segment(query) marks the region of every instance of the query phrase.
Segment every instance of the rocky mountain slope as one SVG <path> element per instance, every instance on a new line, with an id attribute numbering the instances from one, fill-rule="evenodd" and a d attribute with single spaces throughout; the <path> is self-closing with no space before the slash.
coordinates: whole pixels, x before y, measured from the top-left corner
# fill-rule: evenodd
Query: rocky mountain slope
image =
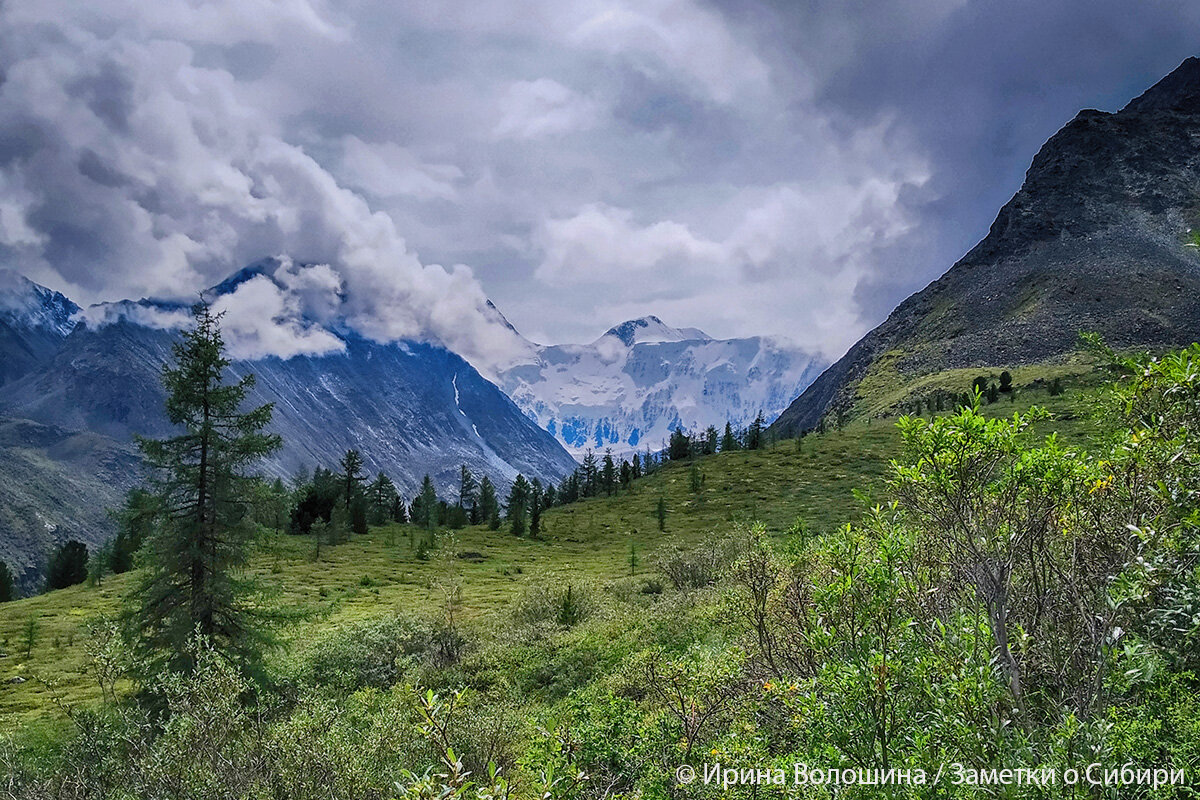
<path id="1" fill-rule="evenodd" d="M 1075 349 L 1080 331 L 1099 331 L 1112 346 L 1165 347 L 1182 345 L 1200 339 L 1200 254 L 1190 243 L 1191 229 L 1200 227 L 1200 59 L 1192 58 L 1116 114 L 1085 109 L 1040 148 L 1018 193 L 1002 208 L 986 237 L 941 278 L 900 304 L 890 316 L 814 382 L 774 423 L 774 430 L 784 435 L 815 426 L 824 414 L 848 412 L 874 383 L 894 382 L 950 368 L 983 365 L 1004 367 L 1043 361 Z"/>
<path id="2" fill-rule="evenodd" d="M 290 476 L 300 467 L 333 466 L 348 447 L 361 449 L 369 471 L 386 471 L 409 498 L 428 472 L 444 497 L 453 497 L 462 463 L 504 485 L 519 473 L 555 482 L 575 468 L 575 461 L 551 436 L 528 419 L 507 396 L 460 357 L 442 347 L 422 342 L 378 343 L 343 332 L 344 351 L 326 355 L 235 361 L 230 370 L 233 377 L 252 371 L 258 379 L 248 403 L 275 402 L 272 430 L 284 436 L 284 450 L 262 466 L 269 475 Z M 10 435 L 0 438 L 0 454 L 11 482 L 0 499 L 7 507 L 0 517 L 0 555 L 22 570 L 35 567 L 51 541 L 74 537 L 96 544 L 110 531 L 103 513 L 138 476 L 131 435 L 162 436 L 171 431 L 164 416 L 160 369 L 169 358 L 175 333 L 133 321 L 139 315 L 124 313 L 108 324 L 71 323 L 74 306 L 63 305 L 62 326 L 47 325 L 43 315 L 13 314 L 5 319 L 14 335 L 2 341 L 7 365 L 9 350 L 28 355 L 0 390 L 0 424 Z M 29 309 L 54 294 L 27 281 L 7 291 L 7 307 Z M 270 262 L 263 262 L 213 291 L 218 294 L 255 275 L 270 275 Z M 142 308 L 170 309 L 171 303 L 142 301 L 125 305 L 124 311 Z M 55 492 L 68 492 L 74 500 L 58 498 Z"/>
<path id="3" fill-rule="evenodd" d="M 737 428 L 746 426 L 760 410 L 771 419 L 819 374 L 825 363 L 799 349 L 764 337 L 716 340 L 694 328 L 674 329 L 652 315 L 617 325 L 589 345 L 530 346 L 531 359 L 499 374 L 500 385 L 521 409 L 578 457 L 589 449 L 600 451 L 610 447 L 616 454 L 661 447 L 674 428 L 702 430 L 711 424 L 721 429 L 728 420 Z"/>

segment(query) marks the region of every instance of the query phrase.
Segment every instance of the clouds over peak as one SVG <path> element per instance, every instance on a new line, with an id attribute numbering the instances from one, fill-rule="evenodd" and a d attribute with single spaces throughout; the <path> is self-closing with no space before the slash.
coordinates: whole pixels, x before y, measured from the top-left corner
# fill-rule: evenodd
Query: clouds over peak
<path id="1" fill-rule="evenodd" d="M 1001 6 L 949 0 L 872 0 L 857 14 L 839 4 L 749 0 L 502 0 L 481 4 L 365 0 L 349 5 L 313 0 L 43 1 L 0 5 L 0 262 L 84 302 L 146 296 L 188 296 L 267 254 L 293 256 L 270 280 L 249 280 L 223 299 L 233 337 L 248 355 L 335 352 L 345 330 L 378 339 L 425 338 L 443 342 L 484 368 L 505 361 L 523 345 L 488 308 L 484 289 L 523 332 L 542 341 L 589 340 L 616 321 L 652 313 L 723 336 L 778 333 L 834 357 L 906 295 L 938 274 L 980 237 L 1040 143 L 1081 105 L 1116 105 L 1191 54 L 1200 12 L 1173 3 L 1146 9 L 1133 23 L 1116 0 Z"/>

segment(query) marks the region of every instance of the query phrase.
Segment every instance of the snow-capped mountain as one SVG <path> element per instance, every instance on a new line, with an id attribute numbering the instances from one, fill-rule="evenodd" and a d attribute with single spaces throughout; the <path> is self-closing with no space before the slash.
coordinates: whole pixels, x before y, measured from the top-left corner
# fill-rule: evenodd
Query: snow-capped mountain
<path id="1" fill-rule="evenodd" d="M 555 481 L 574 468 L 573 459 L 544 432 L 531 424 L 506 396 L 462 358 L 439 345 L 413 341 L 377 343 L 345 329 L 321 328 L 321 333 L 337 346 L 315 354 L 235 360 L 230 370 L 235 375 L 253 372 L 258 380 L 249 403 L 275 402 L 273 429 L 284 435 L 285 447 L 267 467 L 276 474 L 287 474 L 301 466 L 331 466 L 349 446 L 361 449 L 369 469 L 386 471 L 403 488 L 415 490 L 426 472 L 445 490 L 455 484 L 461 463 L 504 484 L 519 472 Z M 158 436 L 170 430 L 163 413 L 159 372 L 177 335 L 166 323 L 186 317 L 186 301 L 140 300 L 85 310 L 45 366 L 11 383 L 0 403 L 8 414 L 76 430 L 91 430 L 123 441 L 135 433 Z M 251 280 L 277 281 L 278 259 L 266 259 L 240 271 L 206 293 L 219 306 L 220 300 Z"/>
<path id="2" fill-rule="evenodd" d="M 700 431 L 712 424 L 721 430 L 728 420 L 736 429 L 748 425 L 760 411 L 770 421 L 819 375 L 827 363 L 791 345 L 764 337 L 718 340 L 695 328 L 672 328 L 653 315 L 619 324 L 590 344 L 541 346 L 531 344 L 531 359 L 500 372 L 499 385 L 529 417 L 557 438 L 576 457 L 591 449 L 626 453 L 647 448 L 659 449 L 675 427 Z"/>
<path id="3" fill-rule="evenodd" d="M 13 272 L 0 270 L 0 384 L 24 374 L 50 359 L 63 339 L 69 334 L 75 323 L 75 316 L 80 310 L 78 306 L 61 294 L 41 286 Z"/>

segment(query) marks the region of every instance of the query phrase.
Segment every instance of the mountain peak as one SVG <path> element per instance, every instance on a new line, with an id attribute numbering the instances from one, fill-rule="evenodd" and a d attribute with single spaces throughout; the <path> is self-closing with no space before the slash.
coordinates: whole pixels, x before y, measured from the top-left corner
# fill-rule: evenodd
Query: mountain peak
<path id="1" fill-rule="evenodd" d="M 712 338 L 696 328 L 675 329 L 667 325 L 655 315 L 647 315 L 640 318 L 626 321 L 608 330 L 601 338 L 611 336 L 617 338 L 628 347 L 638 343 L 651 343 L 702 340 L 708 340 Z"/>
<path id="2" fill-rule="evenodd" d="M 15 272 L 8 270 L 0 270 L 0 318 L 9 323 L 52 331 L 64 337 L 74 326 L 73 316 L 80 311 L 79 306 L 60 293 L 36 283 Z"/>
<path id="3" fill-rule="evenodd" d="M 263 274 L 272 279 L 282 263 L 281 259 L 276 257 L 267 257 L 254 262 L 232 274 L 220 283 L 207 290 L 216 296 L 222 296 L 232 293 L 241 285 Z"/>
<path id="4" fill-rule="evenodd" d="M 1160 111 L 1171 111 L 1188 114 L 1200 114 L 1200 58 L 1190 56 L 1174 70 L 1128 104 L 1123 110 L 1137 112 Z"/>

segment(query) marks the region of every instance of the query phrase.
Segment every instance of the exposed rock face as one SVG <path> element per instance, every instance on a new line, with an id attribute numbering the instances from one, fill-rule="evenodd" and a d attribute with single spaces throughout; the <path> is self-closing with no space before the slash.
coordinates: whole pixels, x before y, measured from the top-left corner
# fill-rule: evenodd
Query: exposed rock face
<path id="1" fill-rule="evenodd" d="M 1044 145 L 1034 159 L 1021 189 L 1000 211 L 987 236 L 941 278 L 901 303 L 885 322 L 865 336 L 819 378 L 777 420 L 772 428 L 783 435 L 812 427 L 827 413 L 852 408 L 860 382 L 884 354 L 901 374 L 913 377 L 944 369 L 977 365 L 1009 366 L 1040 361 L 1075 349 L 1080 331 L 1098 331 L 1112 346 L 1174 347 L 1200 338 L 1200 254 L 1189 244 L 1191 228 L 1200 227 L 1200 59 L 1192 58 L 1119 112 L 1082 111 Z"/>
<path id="2" fill-rule="evenodd" d="M 78 308 L 62 297 L 30 282 L 10 278 L 0 298 L 0 339 L 7 378 L 0 387 L 0 554 L 30 587 L 51 545 L 73 537 L 95 546 L 113 532 L 104 508 L 118 505 L 125 490 L 139 480 L 139 459 L 131 441 L 133 433 L 157 437 L 171 434 L 163 409 L 162 370 L 177 334 L 124 319 L 99 326 L 71 322 Z M 409 500 L 428 472 L 443 497 L 456 498 L 460 466 L 465 464 L 478 475 L 487 474 L 502 488 L 519 473 L 555 483 L 577 466 L 569 454 L 466 361 L 443 347 L 421 342 L 378 343 L 345 333 L 343 353 L 233 362 L 231 379 L 252 371 L 258 380 L 246 404 L 275 403 L 272 430 L 284 436 L 284 449 L 261 467 L 268 475 L 291 476 L 300 466 L 333 468 L 347 447 L 361 450 L 369 472 L 386 471 Z M 264 261 L 212 290 L 218 294 L 270 268 Z M 170 306 L 157 301 L 141 301 L 127 306 Z"/>

